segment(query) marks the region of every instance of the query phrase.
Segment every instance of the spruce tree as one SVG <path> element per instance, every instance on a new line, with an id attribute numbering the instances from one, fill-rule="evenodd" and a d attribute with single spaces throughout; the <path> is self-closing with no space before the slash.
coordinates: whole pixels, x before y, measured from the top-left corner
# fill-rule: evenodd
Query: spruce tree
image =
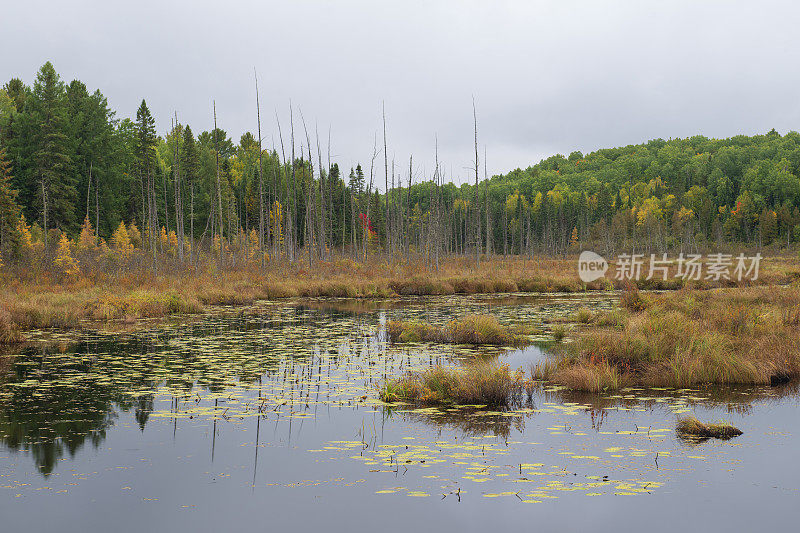
<path id="1" fill-rule="evenodd" d="M 111 182 L 119 174 L 114 171 L 114 128 L 113 113 L 109 110 L 106 98 L 98 91 L 90 94 L 82 82 L 74 79 L 66 89 L 67 126 L 71 144 L 73 164 L 78 190 L 78 203 L 75 214 L 82 219 L 94 212 L 93 218 L 97 219 L 98 199 L 99 195 L 111 191 Z M 108 233 L 112 231 L 114 227 L 107 227 Z"/>
<path id="2" fill-rule="evenodd" d="M 40 214 L 46 230 L 50 227 L 56 227 L 66 231 L 75 231 L 78 227 L 78 218 L 75 213 L 78 197 L 75 177 L 73 173 L 69 139 L 67 132 L 65 94 L 64 85 L 51 63 L 47 62 L 40 69 L 33 87 L 30 103 L 26 104 L 26 111 L 30 106 L 32 121 L 35 128 L 33 139 L 35 148 L 33 152 L 34 176 L 37 180 L 40 190 L 39 200 Z"/>
<path id="3" fill-rule="evenodd" d="M 24 105 L 30 90 L 25 85 L 20 78 L 11 78 L 3 87 L 4 90 L 14 102 L 18 112 L 22 112 L 24 109 Z"/>
<path id="4" fill-rule="evenodd" d="M 12 188 L 10 166 L 6 159 L 5 151 L 0 147 L 0 264 L 9 256 L 14 254 L 19 243 L 18 225 L 20 218 L 20 209 L 16 202 L 17 195 L 17 191 Z"/>
<path id="5" fill-rule="evenodd" d="M 352 170 L 349 177 L 349 185 L 354 195 L 359 195 L 363 192 L 364 186 L 364 173 L 362 169 L 360 164 L 358 164 L 355 170 L 355 174 Z"/>
<path id="6" fill-rule="evenodd" d="M 156 244 L 158 229 L 155 184 L 156 143 L 155 122 L 148 108 L 144 99 L 143 99 L 137 112 L 136 123 L 136 137 L 135 154 L 137 166 L 137 172 L 139 176 L 142 188 L 142 219 L 148 230 L 148 240 L 152 253 L 155 254 Z"/>
<path id="7" fill-rule="evenodd" d="M 180 147 L 180 165 L 186 183 L 190 190 L 190 232 L 189 230 L 190 239 L 194 239 L 194 204 L 196 183 L 199 175 L 199 152 L 191 129 L 188 125 L 184 128 L 183 135 L 183 140 Z"/>

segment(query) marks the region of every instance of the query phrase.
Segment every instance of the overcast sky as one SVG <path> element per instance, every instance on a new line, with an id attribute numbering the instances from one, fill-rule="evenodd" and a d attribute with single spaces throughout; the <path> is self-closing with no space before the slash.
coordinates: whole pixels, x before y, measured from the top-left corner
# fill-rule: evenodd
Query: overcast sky
<path id="1" fill-rule="evenodd" d="M 332 156 L 346 171 L 358 161 L 368 167 L 376 132 L 381 143 L 381 101 L 386 107 L 389 154 L 406 173 L 411 153 L 418 177 L 433 169 L 434 139 L 438 136 L 440 159 L 458 182 L 469 178 L 473 158 L 472 97 L 476 102 L 481 160 L 486 146 L 489 174 L 524 168 L 552 154 L 638 143 L 654 138 L 684 137 L 699 134 L 715 137 L 800 129 L 800 4 L 795 2 L 673 1 L 590 2 L 416 1 L 316 1 L 252 2 L 92 1 L 44 2 L 28 0 L 4 3 L 0 20 L 0 81 L 16 76 L 31 84 L 40 65 L 50 59 L 64 80 L 81 79 L 92 90 L 100 88 L 120 117 L 133 117 L 143 97 L 156 117 L 159 134 L 166 132 L 174 111 L 197 132 L 212 128 L 212 99 L 216 100 L 219 125 L 237 141 L 243 131 L 256 131 L 254 68 L 259 72 L 263 136 L 267 145 L 278 142 L 275 111 L 286 133 L 290 98 L 311 129 L 318 128 L 324 153 L 330 127 Z M 296 112 L 296 128 L 303 128 Z"/>

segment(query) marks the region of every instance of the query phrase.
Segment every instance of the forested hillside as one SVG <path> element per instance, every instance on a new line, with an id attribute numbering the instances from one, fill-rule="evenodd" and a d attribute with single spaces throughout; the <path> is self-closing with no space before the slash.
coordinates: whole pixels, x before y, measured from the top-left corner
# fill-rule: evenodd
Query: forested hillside
<path id="1" fill-rule="evenodd" d="M 800 234 L 800 133 L 739 136 L 718 140 L 697 136 L 686 139 L 652 140 L 645 144 L 551 157 L 531 167 L 486 179 L 457 187 L 440 169 L 428 176 L 416 175 L 412 161 L 390 161 L 380 151 L 353 169 L 340 169 L 320 148 L 320 140 L 299 121 L 279 125 L 281 133 L 277 146 L 262 146 L 255 131 L 232 141 L 222 127 L 203 132 L 173 118 L 169 124 L 156 124 L 144 99 L 133 117 L 118 117 L 101 93 L 77 80 L 66 83 L 47 62 L 30 85 L 14 77 L 0 89 L 0 248 L 3 262 L 20 262 L 38 245 L 45 256 L 57 257 L 88 240 L 109 254 L 130 248 L 153 256 L 166 254 L 178 261 L 195 262 L 202 252 L 219 260 L 219 266 L 286 258 L 324 259 L 336 251 L 358 257 L 384 252 L 390 257 L 417 253 L 432 260 L 442 254 L 515 254 L 558 253 L 586 245 L 610 249 L 697 249 L 721 244 L 790 245 Z"/>

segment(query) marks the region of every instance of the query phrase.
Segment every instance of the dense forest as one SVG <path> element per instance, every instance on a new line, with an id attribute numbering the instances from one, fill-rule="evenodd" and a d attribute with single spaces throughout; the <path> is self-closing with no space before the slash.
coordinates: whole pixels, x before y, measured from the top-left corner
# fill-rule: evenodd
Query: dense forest
<path id="1" fill-rule="evenodd" d="M 438 161 L 432 176 L 416 176 L 412 157 L 402 162 L 388 159 L 386 145 L 374 147 L 370 161 L 342 170 L 320 147 L 319 135 L 296 117 L 279 126 L 279 145 L 261 146 L 260 131 L 244 133 L 236 143 L 215 122 L 214 130 L 197 132 L 174 117 L 160 134 L 144 99 L 132 118 L 118 118 L 99 89 L 92 91 L 79 81 L 63 82 L 50 62 L 41 67 L 31 87 L 15 77 L 0 89 L 0 255 L 4 264 L 20 264 L 34 257 L 46 257 L 67 271 L 78 267 L 74 256 L 89 246 L 101 256 L 134 256 L 155 266 L 166 257 L 188 266 L 205 256 L 221 267 L 288 259 L 324 260 L 336 252 L 358 258 L 380 253 L 390 259 L 418 255 L 433 263 L 446 253 L 467 255 L 561 253 L 582 247 L 610 250 L 701 249 L 721 245 L 790 246 L 800 235 L 800 134 L 793 132 L 711 139 L 702 136 L 668 140 L 657 139 L 638 145 L 553 156 L 525 169 L 481 179 L 476 128 L 475 133 L 474 183 L 453 185 Z M 252 121 L 262 127 L 255 96 Z"/>

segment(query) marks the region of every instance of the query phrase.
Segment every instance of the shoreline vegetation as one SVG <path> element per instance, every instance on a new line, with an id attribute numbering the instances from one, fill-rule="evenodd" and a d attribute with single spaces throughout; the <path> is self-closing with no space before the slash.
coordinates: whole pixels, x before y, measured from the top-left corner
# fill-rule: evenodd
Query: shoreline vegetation
<path id="1" fill-rule="evenodd" d="M 441 259 L 439 269 L 429 268 L 424 261 L 407 260 L 392 263 L 377 255 L 363 263 L 344 257 L 309 264 L 301 259 L 292 263 L 269 263 L 263 268 L 248 263 L 235 270 L 218 271 L 210 260 L 197 269 L 170 268 L 164 264 L 155 275 L 146 267 L 127 267 L 114 274 L 89 270 L 66 275 L 41 270 L 7 266 L 0 271 L 0 345 L 23 341 L 25 331 L 45 328 L 74 329 L 116 321 L 132 323 L 139 319 L 208 312 L 212 306 L 247 306 L 261 300 L 276 300 L 295 297 L 378 298 L 459 294 L 525 293 L 569 293 L 620 289 L 630 284 L 604 278 L 586 285 L 577 276 L 577 255 L 560 258 L 483 257 L 478 267 L 472 259 L 455 256 Z M 800 277 L 800 261 L 794 256 L 784 255 L 764 258 L 759 280 L 735 282 L 738 287 L 759 284 L 787 284 Z M 725 281 L 687 281 L 673 276 L 665 280 L 639 280 L 638 288 L 660 290 L 687 288 L 706 289 L 735 283 Z"/>
<path id="2" fill-rule="evenodd" d="M 668 387 L 680 388 L 709 385 L 776 385 L 796 380 L 800 375 L 800 288 L 793 285 L 707 291 L 683 290 L 667 293 L 641 293 L 634 288 L 623 293 L 617 309 L 596 314 L 576 332 L 574 342 L 562 348 L 554 358 L 532 366 L 531 372 L 533 379 L 564 386 L 570 389 L 591 392 L 609 391 L 631 386 Z"/>
<path id="3" fill-rule="evenodd" d="M 500 324 L 494 316 L 473 314 L 449 321 L 444 327 L 440 327 L 419 321 L 390 321 L 387 325 L 387 336 L 392 343 L 432 342 L 458 344 L 509 346 L 522 347 L 531 343 L 529 336 L 537 332 L 534 328 L 512 327 Z"/>
<path id="4" fill-rule="evenodd" d="M 800 287 L 794 285 L 736 288 L 703 291 L 689 289 L 667 292 L 640 292 L 634 285 L 623 291 L 617 308 L 596 312 L 583 308 L 576 311 L 572 342 L 560 345 L 555 355 L 531 366 L 529 381 L 521 371 L 511 373 L 507 367 L 494 362 L 470 362 L 459 368 L 436 368 L 407 374 L 384 383 L 379 390 L 381 400 L 428 404 L 473 404 L 506 405 L 514 392 L 546 384 L 560 386 L 567 390 L 587 393 L 610 392 L 629 387 L 679 388 L 742 385 L 778 385 L 797 381 L 800 376 Z M 738 434 L 736 428 L 686 419 L 679 427 L 679 433 L 705 438 L 729 438 Z M 427 337 L 427 326 L 413 323 L 389 324 L 390 338 L 405 335 L 418 339 L 442 342 L 442 327 Z M 496 395 L 500 388 L 510 391 L 508 399 L 499 400 Z M 487 386 L 487 376 L 491 376 L 491 386 Z"/>
<path id="5" fill-rule="evenodd" d="M 789 283 L 800 278 L 796 254 L 800 240 L 800 134 L 793 132 L 713 139 L 697 136 L 552 156 L 505 174 L 480 176 L 478 113 L 473 106 L 474 182 L 452 172 L 454 161 L 440 161 L 434 140 L 435 166 L 420 171 L 418 154 L 404 154 L 390 162 L 386 110 L 382 108 L 383 140 L 374 137 L 371 156 L 349 168 L 324 157 L 316 130 L 314 143 L 301 113 L 292 105 L 280 115 L 264 120 L 268 129 L 277 126 L 281 146 L 264 147 L 256 79 L 252 117 L 259 130 L 243 132 L 238 141 L 228 135 L 212 101 L 213 129 L 202 131 L 174 119 L 158 125 L 144 98 L 136 110 L 117 116 L 104 96 L 78 79 L 66 81 L 47 60 L 31 81 L 13 77 L 0 87 L 0 343 L 19 342 L 26 330 L 51 327 L 80 328 L 83 324 L 204 312 L 213 305 L 249 305 L 256 301 L 293 297 L 383 298 L 397 296 L 523 292 L 551 293 L 622 288 L 622 283 L 605 279 L 583 284 L 578 278 L 576 260 L 580 250 L 596 250 L 608 258 L 625 253 L 738 253 L 752 250 L 769 257 L 756 282 L 697 279 L 688 283 L 674 276 L 637 281 L 638 289 L 661 290 Z"/>

